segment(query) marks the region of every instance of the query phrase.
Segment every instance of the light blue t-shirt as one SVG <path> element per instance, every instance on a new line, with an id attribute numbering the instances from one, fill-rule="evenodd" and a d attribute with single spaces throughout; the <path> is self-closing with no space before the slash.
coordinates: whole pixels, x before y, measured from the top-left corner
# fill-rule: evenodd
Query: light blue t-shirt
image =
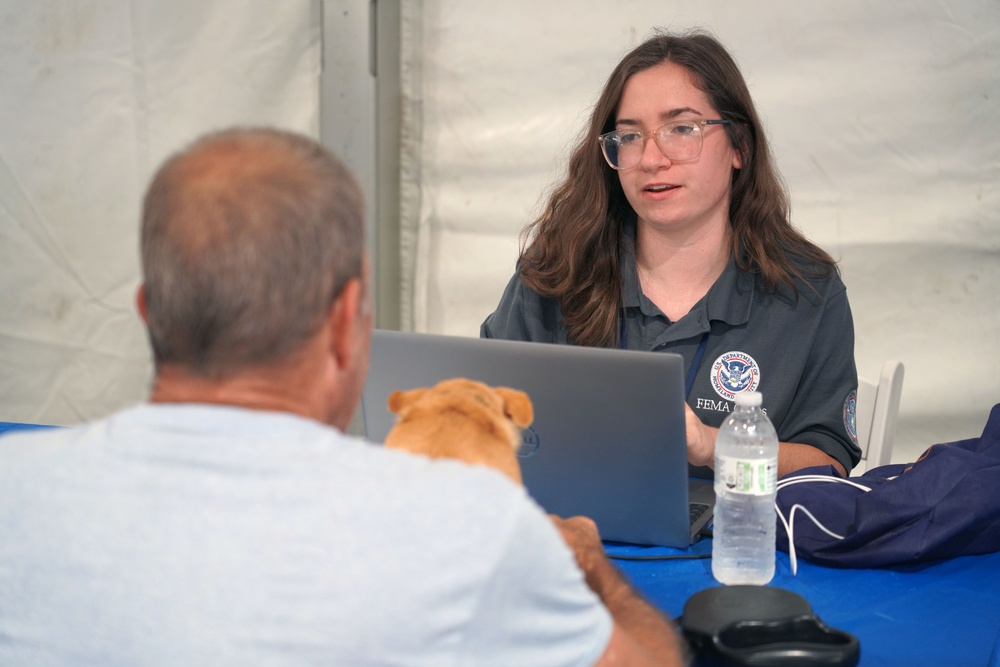
<path id="1" fill-rule="evenodd" d="M 521 489 L 493 470 L 386 450 L 301 417 L 216 406 L 144 404 L 83 427 L 7 435 L 0 439 L 0 665 L 19 665 L 591 665 L 602 654 L 611 634 L 611 618 L 588 587 L 553 524 Z"/>

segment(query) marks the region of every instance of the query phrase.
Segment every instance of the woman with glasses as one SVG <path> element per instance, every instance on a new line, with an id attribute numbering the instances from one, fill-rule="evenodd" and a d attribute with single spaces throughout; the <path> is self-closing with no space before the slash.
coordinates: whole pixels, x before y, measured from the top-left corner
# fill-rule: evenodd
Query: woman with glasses
<path id="1" fill-rule="evenodd" d="M 659 34 L 633 49 L 614 69 L 596 104 L 587 130 L 571 154 L 566 176 L 553 191 L 541 216 L 525 229 L 518 267 L 496 309 L 482 324 L 482 337 L 673 352 L 684 356 L 686 369 L 688 458 L 695 474 L 710 476 L 717 428 L 730 413 L 737 392 L 762 391 L 764 407 L 780 434 L 779 476 L 807 466 L 831 465 L 844 474 L 861 459 L 854 430 L 855 370 L 853 319 L 835 261 L 790 225 L 788 196 L 773 163 L 763 129 L 743 76 L 729 53 L 710 34 Z"/>

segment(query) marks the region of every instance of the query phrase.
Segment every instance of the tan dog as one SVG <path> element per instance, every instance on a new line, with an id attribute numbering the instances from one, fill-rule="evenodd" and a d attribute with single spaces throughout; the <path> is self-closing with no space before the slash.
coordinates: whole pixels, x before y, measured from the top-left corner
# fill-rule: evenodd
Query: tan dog
<path id="1" fill-rule="evenodd" d="M 483 383 L 463 378 L 443 380 L 432 388 L 419 388 L 408 391 L 394 391 L 388 398 L 388 409 L 398 415 L 397 423 L 386 436 L 385 446 L 426 455 L 433 458 L 446 457 L 494 467 L 518 483 L 523 483 L 516 453 L 522 442 L 521 431 L 533 421 L 533 407 L 528 395 L 520 391 L 504 387 L 491 387 Z"/>

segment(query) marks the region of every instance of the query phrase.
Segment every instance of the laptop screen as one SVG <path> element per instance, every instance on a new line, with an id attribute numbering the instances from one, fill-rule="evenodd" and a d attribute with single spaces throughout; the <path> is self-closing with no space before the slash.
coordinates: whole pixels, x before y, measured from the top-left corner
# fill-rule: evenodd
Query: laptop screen
<path id="1" fill-rule="evenodd" d="M 385 404 L 391 391 L 433 386 L 440 380 L 462 376 L 494 386 L 506 386 L 526 392 L 533 401 L 535 420 L 524 432 L 525 446 L 519 459 L 526 490 L 545 511 L 562 516 L 585 515 L 595 520 L 604 539 L 639 544 L 687 547 L 691 542 L 685 433 L 682 358 L 676 354 L 633 351 L 375 330 L 372 339 L 370 368 L 362 398 L 366 437 L 380 443 L 396 420 Z"/>

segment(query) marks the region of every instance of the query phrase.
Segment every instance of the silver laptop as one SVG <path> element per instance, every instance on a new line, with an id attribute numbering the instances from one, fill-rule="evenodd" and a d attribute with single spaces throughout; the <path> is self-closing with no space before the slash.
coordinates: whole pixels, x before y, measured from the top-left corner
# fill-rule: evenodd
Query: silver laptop
<path id="1" fill-rule="evenodd" d="M 561 516 L 586 515 L 596 521 L 603 540 L 684 548 L 692 544 L 710 519 L 714 498 L 710 481 L 689 480 L 686 453 L 682 357 L 672 354 L 375 330 L 371 342 L 371 365 L 362 398 L 365 435 L 374 442 L 381 442 L 396 420 L 385 404 L 391 391 L 430 386 L 450 377 L 463 377 L 522 390 L 532 398 L 535 422 L 524 432 L 524 444 L 519 456 L 525 488 L 545 511 Z"/>

